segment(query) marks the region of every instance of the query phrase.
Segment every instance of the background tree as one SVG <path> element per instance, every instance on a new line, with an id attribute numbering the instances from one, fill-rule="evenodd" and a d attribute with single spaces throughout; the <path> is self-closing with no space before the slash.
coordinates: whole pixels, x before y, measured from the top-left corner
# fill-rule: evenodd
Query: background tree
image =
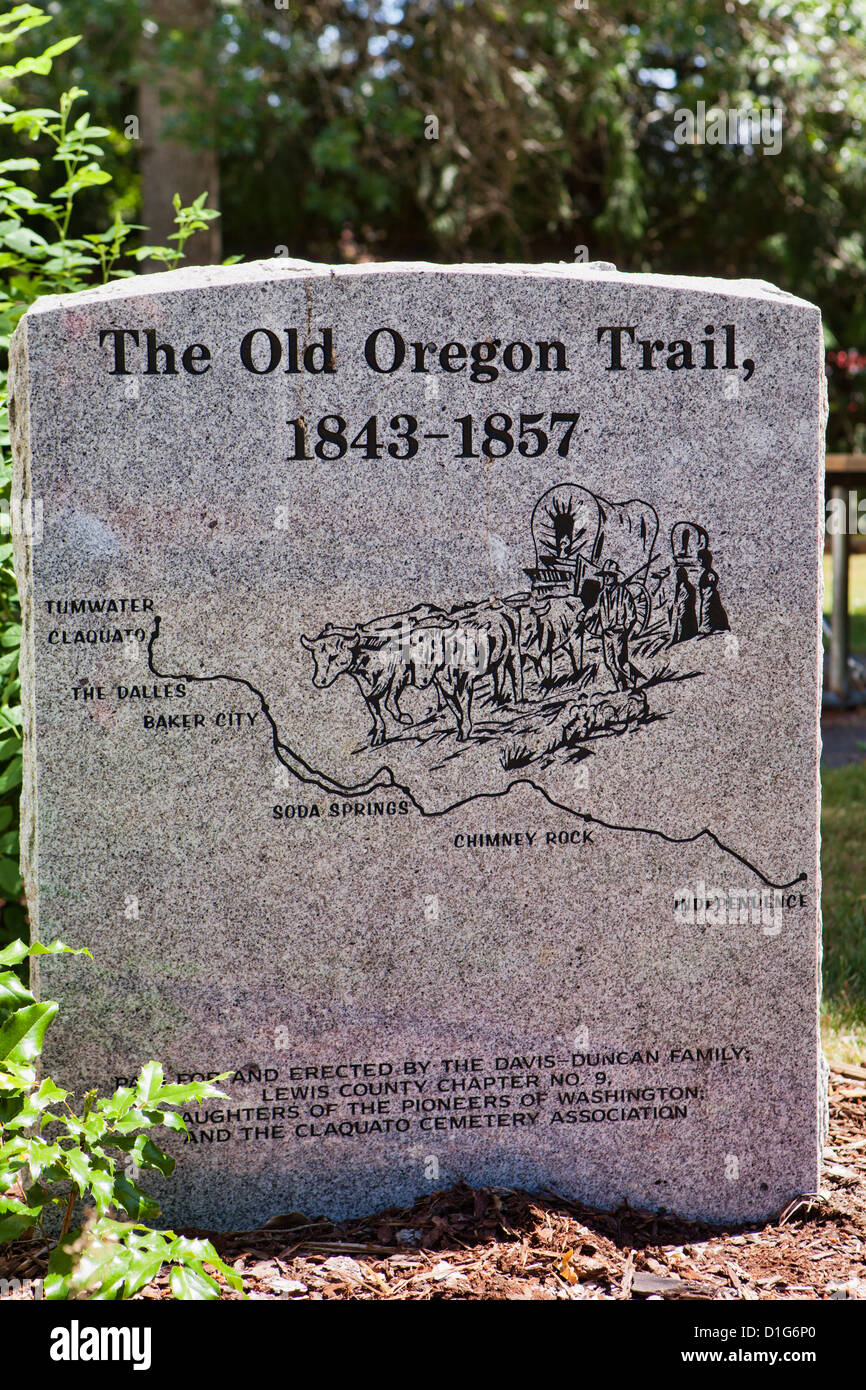
<path id="1" fill-rule="evenodd" d="M 832 357 L 830 446 L 866 449 L 866 427 L 858 352 L 866 348 L 866 134 L 866 0 L 609 0 L 577 10 L 573 0 L 313 0 L 278 9 L 272 0 L 64 0 L 56 26 L 84 38 L 56 61 L 57 84 L 88 87 L 96 116 L 114 132 L 111 192 L 92 190 L 81 211 L 89 220 L 115 212 L 141 222 L 141 175 L 170 166 L 161 142 L 151 155 L 123 133 L 146 67 L 159 72 L 161 131 L 177 157 L 199 161 L 195 186 L 216 195 L 217 157 L 224 248 L 247 257 L 269 256 L 286 246 L 293 255 L 330 261 L 364 256 L 442 260 L 572 260 L 577 246 L 621 269 L 763 278 L 821 304 Z M 676 113 L 701 101 L 728 108 L 777 108 L 783 112 L 782 150 L 675 142 Z"/>
<path id="2" fill-rule="evenodd" d="M 142 220 L 156 243 L 165 244 L 173 229 L 172 198 L 178 193 L 183 204 L 190 204 L 203 188 L 208 191 L 210 207 L 219 209 L 219 169 L 212 128 L 208 139 L 207 124 L 213 121 L 215 88 L 208 58 L 214 46 L 201 39 L 214 24 L 214 0 L 147 0 L 140 35 L 138 97 Z M 193 264 L 215 264 L 223 258 L 220 222 L 214 218 L 206 234 L 191 242 L 186 259 Z M 188 138 L 186 111 L 199 113 L 199 137 Z"/>

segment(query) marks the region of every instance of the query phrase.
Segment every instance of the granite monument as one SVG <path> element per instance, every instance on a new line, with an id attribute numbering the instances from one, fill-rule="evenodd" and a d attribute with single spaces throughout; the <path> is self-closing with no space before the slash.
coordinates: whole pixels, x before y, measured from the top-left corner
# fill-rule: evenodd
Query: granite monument
<path id="1" fill-rule="evenodd" d="M 819 1036 L 818 756 L 824 404 L 820 315 L 815 307 L 763 283 L 620 274 L 607 265 L 333 267 L 283 260 L 143 277 L 36 303 L 13 338 L 11 400 L 18 505 L 41 504 L 41 536 L 18 535 L 25 751 L 23 870 L 36 934 L 89 946 L 95 957 L 40 962 L 40 989 L 62 1002 L 46 1063 L 67 1085 L 113 1087 L 155 1056 L 178 1081 L 229 1072 L 225 1099 L 188 1112 L 189 1137 L 168 1136 L 179 1170 L 159 1194 L 166 1219 L 239 1229 L 292 1209 L 338 1216 L 382 1209 L 453 1181 L 547 1189 L 608 1208 L 623 1202 L 723 1222 L 766 1217 L 816 1186 L 825 1103 Z"/>

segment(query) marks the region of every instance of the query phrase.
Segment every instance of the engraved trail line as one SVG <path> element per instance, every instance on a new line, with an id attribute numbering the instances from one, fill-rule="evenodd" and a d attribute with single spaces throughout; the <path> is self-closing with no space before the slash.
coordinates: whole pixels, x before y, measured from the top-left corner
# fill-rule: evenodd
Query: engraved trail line
<path id="1" fill-rule="evenodd" d="M 158 670 L 153 660 L 153 649 L 160 632 L 161 618 L 156 614 L 153 629 L 147 645 L 148 670 L 158 679 L 210 684 L 224 681 L 243 687 L 256 697 L 270 727 L 275 756 L 299 782 L 333 794 L 349 797 L 364 797 L 379 789 L 390 789 L 402 793 L 424 819 L 439 819 L 474 802 L 493 801 L 505 798 L 515 787 L 528 786 L 550 806 L 587 824 L 610 830 L 648 835 L 674 845 L 689 844 L 704 838 L 745 867 L 770 889 L 784 891 L 806 881 L 808 874 L 802 872 L 789 882 L 775 882 L 735 850 L 721 841 L 712 831 L 706 828 L 684 837 L 676 837 L 654 828 L 619 824 L 606 821 L 558 801 L 530 777 L 514 778 L 499 790 L 473 793 L 439 809 L 427 809 L 418 800 L 412 789 L 397 780 L 392 769 L 385 764 L 362 783 L 344 785 L 309 765 L 302 756 L 280 740 L 278 727 L 263 693 L 245 678 L 223 673 L 200 675 L 169 673 Z"/>

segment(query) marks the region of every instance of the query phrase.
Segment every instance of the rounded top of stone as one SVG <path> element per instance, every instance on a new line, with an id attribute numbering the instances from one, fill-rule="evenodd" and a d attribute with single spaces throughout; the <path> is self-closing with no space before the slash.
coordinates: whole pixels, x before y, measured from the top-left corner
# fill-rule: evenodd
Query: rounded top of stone
<path id="1" fill-rule="evenodd" d="M 483 263 L 441 264 L 428 262 L 390 261 L 334 265 L 279 256 L 273 258 L 230 265 L 185 268 L 120 280 L 72 294 L 40 297 L 28 311 L 26 318 L 62 309 L 84 307 L 91 304 L 205 289 L 262 286 L 291 280 L 328 278 L 340 280 L 402 276 L 436 279 L 447 276 L 488 277 L 530 279 L 556 279 L 564 282 L 630 286 L 637 290 L 656 289 L 781 302 L 815 309 L 814 305 L 764 281 L 621 271 L 611 262 Z"/>

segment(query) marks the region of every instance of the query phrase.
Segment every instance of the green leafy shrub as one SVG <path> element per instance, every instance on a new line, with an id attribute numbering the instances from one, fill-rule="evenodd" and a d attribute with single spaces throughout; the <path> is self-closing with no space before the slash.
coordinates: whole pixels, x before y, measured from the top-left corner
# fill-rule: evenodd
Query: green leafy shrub
<path id="1" fill-rule="evenodd" d="M 128 238 L 143 230 L 117 216 L 106 230 L 73 237 L 70 231 L 80 195 L 111 181 L 102 166 L 111 132 L 78 108 L 86 92 L 75 87 L 61 94 L 56 106 L 17 106 L 3 98 L 24 74 L 48 75 L 54 59 L 79 40 L 66 36 L 37 54 L 2 63 L 3 52 L 52 17 L 34 5 L 20 4 L 0 16 L 0 122 L 35 152 L 0 160 L 0 903 L 0 1246 L 37 1228 L 52 1248 L 46 1285 L 47 1297 L 112 1299 L 134 1295 L 167 1265 L 175 1298 L 218 1298 L 217 1272 L 238 1291 L 242 1283 L 209 1243 L 149 1228 L 160 1208 L 136 1183 L 140 1170 L 171 1174 L 175 1161 L 155 1144 L 149 1133 L 157 1126 L 186 1131 L 177 1107 L 223 1094 L 212 1085 L 166 1086 L 159 1063 L 148 1062 L 132 1087 L 122 1087 L 106 1098 L 90 1091 L 76 1110 L 73 1097 L 49 1078 L 38 1079 L 36 1063 L 58 1004 L 37 1001 L 26 984 L 27 959 L 71 950 L 62 943 L 26 946 L 27 925 L 19 867 L 19 805 L 22 775 L 21 707 L 18 668 L 21 626 L 9 531 L 27 519 L 10 516 L 11 475 L 6 374 L 10 338 L 24 311 L 40 295 L 73 292 L 135 273 L 119 264 L 123 257 L 147 258 L 173 269 L 183 257 L 187 240 L 219 214 L 205 207 L 206 192 L 185 208 L 174 198 L 176 231 L 169 247 L 127 247 Z M 27 186 L 26 177 L 56 166 L 56 187 L 39 197 Z"/>
<path id="2" fill-rule="evenodd" d="M 131 1297 L 169 1265 L 171 1293 L 182 1300 L 218 1298 L 221 1288 L 208 1269 L 221 1274 L 233 1289 L 242 1290 L 241 1278 L 221 1261 L 211 1243 L 152 1229 L 141 1223 L 157 1219 L 160 1207 L 136 1183 L 137 1172 L 151 1170 L 169 1177 L 176 1162 L 152 1140 L 149 1132 L 158 1126 L 186 1133 L 186 1124 L 177 1107 L 225 1095 L 211 1083 L 165 1084 L 162 1067 L 152 1060 L 143 1067 L 134 1086 L 122 1086 L 106 1098 L 89 1091 L 76 1111 L 70 1094 L 49 1078 L 38 1079 L 37 1066 L 46 1031 L 59 1007 L 52 1001 L 38 1002 L 13 969 L 31 955 L 82 954 L 59 942 L 29 947 L 19 940 L 0 952 L 0 1245 L 37 1229 L 52 1248 L 45 1288 L 48 1299 Z M 77 1211 L 86 1210 L 85 1220 L 72 1229 Z"/>

